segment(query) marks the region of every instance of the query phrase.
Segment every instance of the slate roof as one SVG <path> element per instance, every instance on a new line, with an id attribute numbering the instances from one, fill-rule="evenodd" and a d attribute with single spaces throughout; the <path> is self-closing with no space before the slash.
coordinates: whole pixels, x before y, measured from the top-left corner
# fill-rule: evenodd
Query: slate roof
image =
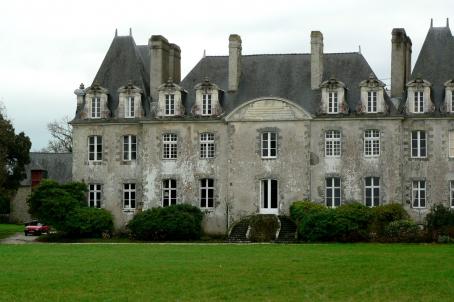
<path id="1" fill-rule="evenodd" d="M 241 76 L 238 91 L 234 93 L 228 92 L 228 56 L 209 56 L 202 59 L 184 79 L 181 84 L 188 92 L 188 100 L 185 111 L 189 112 L 195 97 L 194 86 L 206 77 L 226 92 L 222 105 L 227 114 L 238 106 L 247 101 L 260 97 L 274 96 L 288 99 L 298 104 L 311 114 L 316 114 L 319 108 L 321 95 L 319 90 L 311 90 L 310 59 L 310 54 L 266 54 L 262 55 L 243 55 L 241 63 Z M 346 84 L 347 89 L 346 98 L 350 108 L 350 112 L 355 112 L 360 98 L 359 82 L 368 79 L 373 71 L 363 56 L 356 53 L 328 53 L 323 55 L 324 63 L 324 69 L 323 80 L 327 80 L 333 77 Z"/>
<path id="2" fill-rule="evenodd" d="M 454 37 L 453 37 L 449 27 L 431 27 L 428 32 L 412 72 L 412 78 L 414 79 L 420 75 L 422 79 L 429 81 L 432 85 L 432 98 L 436 106 L 436 109 L 439 110 L 443 104 L 444 100 L 444 84 L 447 80 L 454 79 Z"/>
<path id="3" fill-rule="evenodd" d="M 26 186 L 31 186 L 31 170 L 43 170 L 47 171 L 48 175 L 48 179 L 52 179 L 57 181 L 60 183 L 64 183 L 68 182 L 72 180 L 72 153 L 50 153 L 34 152 L 30 152 L 30 163 L 25 168 L 27 176 L 21 183 L 21 185 Z"/>

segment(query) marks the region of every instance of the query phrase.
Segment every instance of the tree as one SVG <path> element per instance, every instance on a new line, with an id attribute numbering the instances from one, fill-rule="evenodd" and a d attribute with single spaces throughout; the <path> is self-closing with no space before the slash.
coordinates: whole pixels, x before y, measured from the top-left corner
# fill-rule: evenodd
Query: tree
<path id="1" fill-rule="evenodd" d="M 56 120 L 52 122 L 47 124 L 48 129 L 52 137 L 48 144 L 47 151 L 58 153 L 59 152 L 72 152 L 72 127 L 69 123 L 71 119 L 67 116 L 66 116 L 60 120 Z"/>
<path id="2" fill-rule="evenodd" d="M 10 200 L 10 199 L 19 186 L 21 181 L 26 177 L 25 170 L 25 166 L 30 162 L 29 153 L 31 146 L 30 139 L 22 132 L 18 134 L 15 134 L 15 130 L 10 121 L 5 117 L 4 108 L 0 106 L 1 107 L 0 114 L 0 199 L 6 200 Z"/>

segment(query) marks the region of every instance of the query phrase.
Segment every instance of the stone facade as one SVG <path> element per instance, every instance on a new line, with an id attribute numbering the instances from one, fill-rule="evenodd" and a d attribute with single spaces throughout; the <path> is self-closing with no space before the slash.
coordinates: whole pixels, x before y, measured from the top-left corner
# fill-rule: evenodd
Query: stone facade
<path id="1" fill-rule="evenodd" d="M 148 46 L 136 45 L 132 37 L 115 37 L 92 87 L 76 89 L 78 109 L 74 120 L 73 179 L 99 185 L 102 191 L 100 205 L 113 213 L 116 227 L 121 228 L 139 211 L 175 203 L 187 203 L 200 206 L 205 213 L 204 228 L 207 233 L 224 234 L 234 222 L 245 216 L 257 213 L 288 214 L 291 203 L 297 200 L 308 199 L 331 206 L 355 201 L 373 205 L 400 202 L 419 223 L 434 203 L 454 204 L 450 185 L 454 178 L 454 129 L 454 116 L 448 112 L 452 107 L 450 78 L 440 74 L 440 80 L 431 79 L 424 66 L 424 48 L 415 67 L 421 75 L 410 75 L 411 41 L 403 29 L 394 29 L 392 36 L 392 81 L 396 86 L 390 96 L 360 53 L 330 54 L 323 53 L 323 35 L 319 32 L 312 32 L 312 54 L 266 55 L 241 55 L 241 37 L 232 34 L 229 39 L 229 56 L 204 57 L 180 83 L 179 76 L 179 47 L 160 36 L 151 36 Z M 102 100 L 102 118 L 91 118 L 90 99 L 94 93 Z M 133 118 L 126 118 L 122 113 L 130 96 L 136 100 Z M 447 30 L 447 39 L 454 44 L 449 28 L 431 28 L 426 40 Z M 117 63 L 112 63 L 111 56 L 119 56 Z M 421 101 L 414 93 L 422 90 Z M 140 66 L 137 71 L 127 66 Z"/>

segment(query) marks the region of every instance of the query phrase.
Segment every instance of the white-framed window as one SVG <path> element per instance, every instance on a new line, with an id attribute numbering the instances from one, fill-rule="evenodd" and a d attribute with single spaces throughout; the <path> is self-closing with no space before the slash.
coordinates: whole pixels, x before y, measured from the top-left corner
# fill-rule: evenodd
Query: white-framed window
<path id="1" fill-rule="evenodd" d="M 452 91 L 451 92 L 451 113 L 453 113 L 454 111 L 454 90 Z"/>
<path id="2" fill-rule="evenodd" d="M 101 101 L 99 97 L 93 97 L 91 100 L 91 118 L 100 118 L 101 116 Z"/>
<path id="3" fill-rule="evenodd" d="M 341 155 L 341 136 L 340 131 L 336 130 L 329 130 L 325 132 L 325 156 L 328 157 L 340 157 Z"/>
<path id="4" fill-rule="evenodd" d="M 450 130 L 448 133 L 449 139 L 448 137 L 449 143 L 449 148 L 448 155 L 450 158 L 454 158 L 454 130 Z"/>
<path id="5" fill-rule="evenodd" d="M 171 133 L 165 133 L 167 134 L 163 134 L 163 158 L 166 159 L 176 159 L 177 157 L 177 134 Z"/>
<path id="6" fill-rule="evenodd" d="M 210 94 L 203 94 L 202 97 L 202 115 L 211 115 L 212 113 L 212 95 Z"/>
<path id="7" fill-rule="evenodd" d="M 134 118 L 135 116 L 134 97 L 130 96 L 126 99 L 125 113 L 125 117 L 128 118 Z"/>
<path id="8" fill-rule="evenodd" d="M 453 208 L 454 208 L 454 180 L 451 180 L 450 183 L 450 207 Z"/>
<path id="9" fill-rule="evenodd" d="M 123 160 L 125 161 L 129 161 L 136 160 L 137 156 L 137 141 L 136 136 L 132 135 L 127 135 L 123 136 Z"/>
<path id="10" fill-rule="evenodd" d="M 367 94 L 367 112 L 370 113 L 376 113 L 377 111 L 377 91 L 368 91 Z"/>
<path id="11" fill-rule="evenodd" d="M 100 184 L 89 184 L 88 201 L 88 206 L 94 208 L 101 208 L 102 189 L 102 185 Z"/>
<path id="12" fill-rule="evenodd" d="M 330 177 L 325 179 L 325 198 L 326 206 L 329 207 L 333 208 L 337 207 L 341 205 L 341 179 L 338 177 Z"/>
<path id="13" fill-rule="evenodd" d="M 124 209 L 128 210 L 129 209 L 135 209 L 136 205 L 136 184 L 134 183 L 127 183 L 123 184 L 123 205 Z"/>
<path id="14" fill-rule="evenodd" d="M 329 92 L 328 95 L 328 113 L 338 113 L 339 111 L 338 93 L 336 92 Z"/>
<path id="15" fill-rule="evenodd" d="M 89 153 L 89 161 L 102 161 L 103 155 L 102 140 L 102 136 L 96 135 L 94 136 L 90 136 L 88 137 Z"/>
<path id="16" fill-rule="evenodd" d="M 279 199 L 278 192 L 278 181 L 275 179 L 265 179 L 261 180 L 261 209 L 265 211 L 265 213 L 267 209 L 272 211 L 278 209 L 278 202 L 279 204 L 278 197 Z"/>
<path id="17" fill-rule="evenodd" d="M 204 179 L 200 179 L 200 207 L 203 208 L 213 208 L 214 206 L 214 180 L 210 178 L 206 178 Z"/>
<path id="18" fill-rule="evenodd" d="M 423 180 L 412 181 L 412 204 L 413 208 L 425 208 L 426 206 L 426 182 L 427 181 Z"/>
<path id="19" fill-rule="evenodd" d="M 175 115 L 175 95 L 173 94 L 166 94 L 165 97 L 165 115 L 166 115 L 170 116 Z"/>
<path id="20" fill-rule="evenodd" d="M 414 112 L 417 113 L 424 113 L 424 100 L 423 91 L 415 91 L 414 94 Z"/>
<path id="21" fill-rule="evenodd" d="M 162 206 L 165 207 L 172 205 L 176 205 L 177 201 L 177 193 L 176 180 L 174 179 L 164 179 L 162 182 Z"/>
<path id="22" fill-rule="evenodd" d="M 212 133 L 201 133 L 200 136 L 200 158 L 204 159 L 213 158 L 215 157 L 215 141 L 214 134 Z"/>
<path id="23" fill-rule="evenodd" d="M 380 131 L 378 130 L 372 129 L 370 130 L 365 130 L 364 135 L 364 155 L 367 157 L 379 156 L 380 154 Z"/>
<path id="24" fill-rule="evenodd" d="M 277 156 L 277 133 L 275 132 L 263 132 L 261 135 L 261 157 L 264 158 L 276 158 Z"/>
<path id="25" fill-rule="evenodd" d="M 364 194 L 365 198 L 365 205 L 369 207 L 372 207 L 379 206 L 380 200 L 380 178 L 378 177 L 366 177 L 365 180 Z"/>
<path id="26" fill-rule="evenodd" d="M 411 131 L 411 156 L 414 158 L 425 158 L 427 155 L 427 145 L 426 132 L 421 130 Z"/>

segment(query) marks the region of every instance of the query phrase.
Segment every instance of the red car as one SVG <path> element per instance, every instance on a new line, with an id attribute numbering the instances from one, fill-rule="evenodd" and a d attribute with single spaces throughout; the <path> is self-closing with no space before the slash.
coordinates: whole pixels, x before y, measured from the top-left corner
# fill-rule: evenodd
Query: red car
<path id="1" fill-rule="evenodd" d="M 26 222 L 24 232 L 25 236 L 32 235 L 36 235 L 38 236 L 44 233 L 46 233 L 46 235 L 49 231 L 49 227 L 37 221 L 32 221 L 27 223 Z"/>

